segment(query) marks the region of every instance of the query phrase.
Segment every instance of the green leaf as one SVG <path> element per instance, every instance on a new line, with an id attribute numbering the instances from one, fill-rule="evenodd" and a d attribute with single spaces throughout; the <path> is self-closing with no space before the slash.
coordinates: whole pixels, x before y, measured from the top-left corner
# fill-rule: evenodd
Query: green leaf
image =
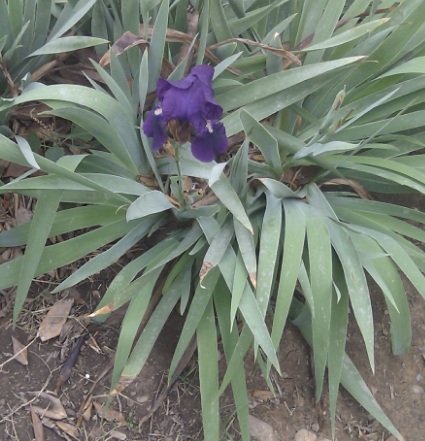
<path id="1" fill-rule="evenodd" d="M 218 361 L 217 334 L 215 322 L 215 317 L 212 298 L 211 298 L 197 329 L 197 343 L 198 353 L 199 375 L 201 398 L 203 428 L 205 441 L 219 441 L 220 433 L 219 402 L 218 399 L 211 399 L 216 395 L 218 388 Z"/>
<path id="2" fill-rule="evenodd" d="M 328 227 L 331 239 L 332 245 L 342 266 L 347 285 L 353 312 L 364 340 L 370 363 L 372 369 L 374 372 L 374 334 L 373 317 L 368 285 L 361 263 L 360 258 L 353 244 L 355 240 L 349 233 L 349 231 L 340 222 L 326 200 L 323 194 L 316 185 L 308 185 L 308 200 L 317 210 L 322 211 L 328 215 Z"/>
<path id="3" fill-rule="evenodd" d="M 169 372 L 169 376 L 172 376 L 177 366 L 195 333 L 201 321 L 216 286 L 220 274 L 217 268 L 210 271 L 206 276 L 204 280 L 204 287 L 201 287 L 199 283 L 196 289 L 182 330 L 180 336 L 180 338 L 174 353 Z"/>
<path id="4" fill-rule="evenodd" d="M 139 284 L 138 289 L 134 297 L 132 298 L 122 322 L 116 351 L 114 365 L 111 382 L 111 389 L 115 387 L 127 363 L 138 330 L 148 308 L 153 291 L 157 280 L 160 274 L 161 270 L 159 269 L 142 278 L 143 282 Z"/>
<path id="5" fill-rule="evenodd" d="M 85 36 L 67 36 L 65 37 L 58 38 L 47 43 L 43 46 L 37 50 L 31 53 L 28 57 L 33 57 L 43 55 L 64 53 L 74 51 L 85 48 L 99 45 L 109 43 L 107 40 L 101 38 Z"/>
<path id="6" fill-rule="evenodd" d="M 345 348 L 347 333 L 349 306 L 349 296 L 345 280 L 343 271 L 340 265 L 334 259 L 333 275 L 335 286 L 339 290 L 339 295 L 335 292 L 332 298 L 332 304 L 331 309 L 329 341 L 328 362 L 329 404 L 333 437 L 335 432 L 335 424 L 337 401 L 343 366 L 343 361 L 345 354 Z"/>
<path id="7" fill-rule="evenodd" d="M 391 321 L 391 332 L 392 350 L 395 355 L 402 355 L 410 348 L 411 344 L 412 334 L 409 303 L 407 297 L 404 287 L 395 265 L 388 256 L 374 257 L 369 257 L 369 254 L 363 253 L 361 256 L 362 264 L 381 289 L 384 295 Z M 359 235 L 357 244 L 365 251 L 378 253 L 383 251 L 377 242 L 368 236 L 364 235 Z"/>
<path id="8" fill-rule="evenodd" d="M 257 268 L 256 247 L 254 243 L 254 238 L 253 234 L 244 227 L 238 220 L 234 218 L 233 224 L 236 237 L 238 245 L 244 264 L 253 287 L 255 288 L 257 284 Z"/>
<path id="9" fill-rule="evenodd" d="M 116 214 L 116 208 L 112 206 L 103 206 L 94 205 L 90 206 L 76 207 L 57 212 L 50 231 L 50 237 L 61 235 L 68 232 L 80 230 L 96 226 L 103 225 L 116 221 L 121 216 Z M 30 223 L 25 223 L 9 230 L 5 230 L 0 233 L 0 247 L 18 247 L 26 244 L 29 235 Z"/>
<path id="10" fill-rule="evenodd" d="M 68 264 L 81 258 L 125 234 L 131 229 L 134 224 L 129 224 L 125 219 L 121 219 L 63 242 L 58 243 L 44 248 L 35 274 L 36 276 L 44 274 L 49 271 Z M 19 283 L 21 268 L 24 268 L 23 263 L 23 257 L 19 257 L 0 265 L 0 289 L 8 288 Z M 34 260 L 39 257 L 35 252 L 30 259 Z M 41 239 L 40 234 L 37 240 Z M 44 226 L 41 231 L 44 231 Z"/>
<path id="11" fill-rule="evenodd" d="M 143 54 L 140 68 L 139 77 L 139 89 L 138 87 L 139 95 L 139 103 L 140 109 L 144 109 L 145 104 L 148 91 L 149 77 L 149 51 L 145 50 Z"/>
<path id="12" fill-rule="evenodd" d="M 383 78 L 389 76 L 395 75 L 412 74 L 412 73 L 419 74 L 425 74 L 425 56 L 417 57 L 410 60 L 382 74 L 379 78 Z"/>
<path id="13" fill-rule="evenodd" d="M 37 272 L 40 262 L 42 262 L 46 241 L 49 235 L 61 198 L 61 191 L 46 191 L 40 195 L 36 205 L 33 218 L 30 226 L 27 244 L 23 258 L 20 266 L 19 279 L 13 314 L 13 321 L 15 324 L 21 310 L 33 279 Z"/>
<path id="14" fill-rule="evenodd" d="M 159 217 L 153 216 L 151 217 L 145 218 L 131 230 L 109 249 L 98 254 L 79 268 L 70 276 L 59 284 L 53 291 L 55 293 L 73 286 L 108 267 L 117 261 L 134 245 L 149 233 L 151 232 L 152 227 L 157 221 Z"/>
<path id="15" fill-rule="evenodd" d="M 343 386 L 353 397 L 359 403 L 378 421 L 400 441 L 405 441 L 404 439 L 392 423 L 387 417 L 377 402 L 360 375 L 358 371 L 348 356 L 344 353 L 341 375 L 341 383 Z M 300 329 L 307 342 L 311 345 L 312 339 L 308 308 L 298 305 L 298 309 L 302 309 L 298 317 L 294 322 Z"/>
<path id="16" fill-rule="evenodd" d="M 344 356 L 342 369 L 341 382 L 343 386 L 353 397 L 359 404 L 363 407 L 378 421 L 400 441 L 404 441 L 405 440 L 385 414 L 366 385 L 355 366 L 347 355 Z"/>
<path id="17" fill-rule="evenodd" d="M 33 38 L 30 45 L 29 50 L 41 47 L 48 37 L 51 17 L 52 5 L 53 0 L 38 0 L 35 15 L 34 31 Z"/>
<path id="18" fill-rule="evenodd" d="M 214 17 L 214 20 L 211 20 L 211 25 L 217 42 L 219 42 L 234 37 L 231 30 L 226 18 L 222 2 L 219 0 L 210 0 L 210 17 Z"/>
<path id="19" fill-rule="evenodd" d="M 280 272 L 280 276 L 276 296 L 276 304 L 274 312 L 272 332 L 271 336 L 275 348 L 278 348 L 288 316 L 290 307 L 295 289 L 302 257 L 306 232 L 306 219 L 305 214 L 300 205 L 304 203 L 289 199 L 284 199 L 283 204 L 285 219 L 283 237 L 283 257 Z"/>
<path id="20" fill-rule="evenodd" d="M 180 241 L 178 245 L 173 250 L 169 252 L 166 258 L 155 264 L 152 269 L 158 268 L 158 265 L 163 265 L 182 255 L 184 253 L 196 243 L 202 235 L 202 231 L 198 224 L 199 223 L 193 223 L 189 229 L 184 230 L 184 235 L 182 240 L 180 236 Z"/>
<path id="21" fill-rule="evenodd" d="M 288 187 L 288 186 L 277 180 L 268 178 L 259 178 L 258 180 L 265 186 L 274 197 L 279 199 L 294 198 L 298 199 L 302 197 Z"/>
<path id="22" fill-rule="evenodd" d="M 137 198 L 128 208 L 126 216 L 128 220 L 143 218 L 151 214 L 162 212 L 170 209 L 174 207 L 164 194 L 164 193 L 155 190 L 146 193 Z"/>
<path id="23" fill-rule="evenodd" d="M 236 349 L 239 338 L 238 328 L 234 319 L 229 319 L 228 311 L 231 306 L 228 295 L 223 295 L 227 288 L 223 280 L 220 280 L 217 288 L 214 293 L 214 303 L 216 310 L 217 318 L 220 330 L 220 334 L 222 341 L 224 353 L 227 361 L 230 361 Z M 236 411 L 238 416 L 239 424 L 243 441 L 249 441 L 250 439 L 248 396 L 245 373 L 242 368 L 231 380 L 232 390 L 235 402 Z"/>
<path id="24" fill-rule="evenodd" d="M 227 364 L 227 369 L 224 376 L 217 395 L 220 396 L 224 392 L 228 385 L 235 377 L 240 375 L 241 368 L 244 364 L 243 360 L 253 340 L 252 334 L 250 330 L 246 325 L 244 327 L 235 346 L 230 359 Z M 236 326 L 233 326 L 233 330 L 237 328 Z"/>
<path id="25" fill-rule="evenodd" d="M 267 163 L 271 167 L 278 173 L 281 173 L 282 167 L 282 162 L 279 153 L 278 145 L 276 140 L 264 126 L 259 123 L 245 110 L 241 110 L 240 115 L 241 120 L 245 133 L 249 140 L 259 148 Z"/>
<path id="26" fill-rule="evenodd" d="M 199 26 L 200 32 L 198 50 L 196 61 L 196 65 L 202 64 L 204 59 L 205 50 L 206 48 L 209 28 L 210 10 L 210 0 L 204 0 L 199 22 Z"/>
<path id="27" fill-rule="evenodd" d="M 160 262 L 178 245 L 178 241 L 173 238 L 167 238 L 149 249 L 126 265 L 115 277 L 110 284 L 101 300 L 97 306 L 95 315 L 98 319 L 100 314 L 103 321 L 104 315 L 117 309 L 129 300 L 128 296 L 129 292 L 128 288 L 135 277 L 143 271 L 147 275 L 150 271 L 152 266 L 160 263 L 157 268 L 163 267 Z M 97 312 L 105 308 L 103 313 Z"/>
<path id="28" fill-rule="evenodd" d="M 294 156 L 293 159 L 298 160 L 305 158 L 309 156 L 318 156 L 322 155 L 339 153 L 344 152 L 354 151 L 360 145 L 346 142 L 336 141 L 331 141 L 327 143 L 315 143 L 298 151 Z"/>
<path id="29" fill-rule="evenodd" d="M 422 273 L 402 245 L 391 237 L 383 233 L 365 228 L 354 226 L 352 226 L 353 229 L 361 233 L 365 233 L 373 237 L 388 254 L 398 267 L 403 271 L 421 295 L 425 298 L 425 278 Z"/>
<path id="30" fill-rule="evenodd" d="M 14 105 L 25 103 L 29 101 L 41 101 L 45 102 L 55 110 L 59 108 L 68 108 L 74 106 L 79 106 L 93 110 L 103 116 L 109 122 L 110 127 L 105 128 L 105 133 L 110 133 L 115 139 L 117 134 L 121 139 L 124 147 L 122 155 L 130 156 L 131 160 L 127 160 L 123 163 L 129 166 L 136 176 L 139 172 L 139 167 L 142 171 L 144 159 L 140 145 L 133 122 L 128 118 L 125 109 L 112 97 L 103 92 L 98 91 L 87 87 L 76 85 L 52 85 L 50 86 L 43 86 L 26 90 L 12 101 L 3 101 L 0 110 L 6 110 Z M 98 117 L 95 122 L 96 126 L 100 121 Z M 38 163 L 42 169 L 42 165 L 38 159 Z M 95 115 L 92 111 L 93 119 Z M 116 135 L 111 133 L 116 131 Z"/>
<path id="31" fill-rule="evenodd" d="M 228 247 L 232 240 L 234 233 L 234 229 L 232 224 L 231 219 L 228 219 L 219 229 L 214 238 L 211 242 L 209 247 L 204 257 L 202 265 L 200 272 L 200 280 L 202 284 L 202 280 L 211 269 L 217 266 L 225 254 Z M 205 226 L 205 222 L 201 220 L 200 224 L 202 229 L 206 228 L 207 230 L 209 226 Z M 211 234 L 211 230 L 209 233 Z"/>
<path id="32" fill-rule="evenodd" d="M 73 2 L 67 2 L 65 6 L 59 16 L 54 26 L 51 30 L 48 38 L 49 42 L 59 37 L 65 33 L 69 30 L 80 20 L 84 17 L 96 2 L 96 0 L 79 0 L 77 3 Z"/>
<path id="33" fill-rule="evenodd" d="M 142 369 L 160 333 L 163 329 L 167 320 L 182 294 L 179 283 L 175 283 L 168 291 L 164 292 L 162 298 L 153 312 L 143 331 L 133 349 L 122 372 L 122 378 L 125 383 L 127 379 L 132 379 L 136 377 Z M 177 281 L 184 276 L 179 275 Z"/>
<path id="34" fill-rule="evenodd" d="M 391 19 L 388 18 L 384 18 L 373 21 L 370 21 L 359 25 L 353 28 L 343 32 L 333 37 L 319 43 L 302 50 L 309 51 L 320 50 L 338 46 L 354 40 L 359 38 L 362 36 L 371 32 L 376 28 L 386 23 Z"/>
<path id="35" fill-rule="evenodd" d="M 234 275 L 233 279 L 231 295 L 230 314 L 230 318 L 232 326 L 235 322 L 237 312 L 238 312 L 241 299 L 247 283 L 248 283 L 247 276 L 247 270 L 244 264 L 241 254 L 240 249 L 234 261 Z"/>
<path id="36" fill-rule="evenodd" d="M 110 64 L 111 74 L 110 74 L 98 64 L 92 61 L 92 63 L 96 71 L 100 76 L 105 84 L 112 94 L 121 105 L 126 114 L 127 120 L 134 122 L 137 110 L 132 107 L 132 99 L 127 77 L 117 57 L 113 51 L 111 51 L 110 60 Z"/>
<path id="37" fill-rule="evenodd" d="M 319 401 L 322 391 L 325 367 L 327 362 L 329 346 L 331 315 L 331 306 L 333 285 L 332 282 L 332 258 L 330 236 L 326 220 L 321 213 L 310 209 L 305 210 L 309 206 L 304 204 L 303 208 L 306 212 L 305 216 L 307 220 L 307 236 L 309 256 L 309 271 L 311 287 L 314 300 L 314 310 L 312 316 L 312 325 L 316 392 L 316 400 Z"/>
<path id="38" fill-rule="evenodd" d="M 19 147 L 23 156 L 24 156 L 29 165 L 37 170 L 40 169 L 35 159 L 34 154 L 32 150 L 30 145 L 26 139 L 20 136 L 16 135 L 15 137 L 17 144 Z"/>
<path id="39" fill-rule="evenodd" d="M 346 59 L 325 62 L 294 68 L 258 79 L 236 89 L 235 93 L 229 94 L 218 95 L 217 100 L 226 112 L 248 104 L 261 102 L 261 106 L 266 106 L 265 98 L 270 96 L 277 100 L 276 95 L 286 90 L 290 91 L 294 86 L 314 78 L 316 82 L 319 76 L 323 74 L 350 64 L 359 62 L 364 57 L 351 57 Z M 246 109 L 256 120 L 261 120 L 252 112 L 250 107 Z"/>
<path id="40" fill-rule="evenodd" d="M 315 26 L 313 38 L 311 43 L 314 44 L 321 42 L 331 37 L 334 33 L 341 17 L 346 1 L 344 0 L 334 0 L 331 2 L 328 1 L 323 13 L 320 17 L 317 17 L 317 21 L 314 26 Z M 320 61 L 323 56 L 324 50 L 308 53 L 303 64 L 311 64 Z"/>
<path id="41" fill-rule="evenodd" d="M 169 0 L 163 0 L 158 12 L 153 29 L 149 49 L 149 75 L 148 77 L 149 81 L 148 92 L 154 91 L 156 87 L 156 82 L 160 74 L 161 66 L 165 47 L 166 37 L 166 33 L 168 25 L 169 7 Z"/>
<path id="42" fill-rule="evenodd" d="M 249 141 L 247 138 L 242 144 L 238 150 L 237 154 L 232 158 L 230 176 L 230 181 L 232 186 L 240 197 L 244 199 L 246 196 L 247 191 L 247 187 L 246 183 L 248 179 L 248 171 L 249 167 L 248 163 Z"/>
<path id="43" fill-rule="evenodd" d="M 262 315 L 264 318 L 272 291 L 273 282 L 277 273 L 278 252 L 281 240 L 281 232 L 283 216 L 282 213 L 282 203 L 280 199 L 276 198 L 272 195 L 266 193 L 267 202 L 260 230 L 260 241 L 258 263 L 258 273 L 256 291 L 256 295 Z"/>
<path id="44" fill-rule="evenodd" d="M 235 217 L 247 230 L 253 233 L 253 228 L 242 203 L 228 179 L 222 172 L 223 164 L 215 165 L 211 171 L 209 181 L 209 185 L 219 199 L 223 204 Z"/>
<path id="45" fill-rule="evenodd" d="M 242 54 L 242 52 L 239 52 L 225 59 L 219 63 L 214 67 L 214 79 L 216 78 L 235 62 Z"/>
<path id="46" fill-rule="evenodd" d="M 253 292 L 250 286 L 246 284 L 241 300 L 239 304 L 239 308 L 244 319 L 259 346 L 261 347 L 267 357 L 276 369 L 279 374 L 280 372 L 280 368 L 279 363 L 274 346 L 272 342 L 266 325 L 262 317 L 261 311 L 259 307 Z"/>

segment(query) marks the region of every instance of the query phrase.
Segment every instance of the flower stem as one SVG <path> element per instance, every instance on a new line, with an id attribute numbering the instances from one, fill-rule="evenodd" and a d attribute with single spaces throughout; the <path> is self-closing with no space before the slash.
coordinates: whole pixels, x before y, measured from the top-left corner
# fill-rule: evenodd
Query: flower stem
<path id="1" fill-rule="evenodd" d="M 181 203 L 180 209 L 185 210 L 186 208 L 186 199 L 184 194 L 183 185 L 183 176 L 181 171 L 180 162 L 180 154 L 179 156 L 180 151 L 179 150 L 180 146 L 176 144 L 174 147 L 174 157 L 176 165 L 178 177 L 178 183 L 180 195 L 180 205 Z"/>

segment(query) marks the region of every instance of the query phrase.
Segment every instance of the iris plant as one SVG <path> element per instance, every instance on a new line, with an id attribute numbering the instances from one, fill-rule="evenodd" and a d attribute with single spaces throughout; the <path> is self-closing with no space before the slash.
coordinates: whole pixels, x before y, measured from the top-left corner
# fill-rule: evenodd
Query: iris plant
<path id="1" fill-rule="evenodd" d="M 152 147 L 155 151 L 161 149 L 170 137 L 180 144 L 190 142 L 193 156 L 202 162 L 209 162 L 215 159 L 217 155 L 225 152 L 228 143 L 224 126 L 219 120 L 222 114 L 223 110 L 213 97 L 212 82 L 214 70 L 210 65 L 200 65 L 193 68 L 187 76 L 179 81 L 173 82 L 160 78 L 157 82 L 157 92 L 158 102 L 148 114 L 143 125 L 143 130 L 146 135 L 153 138 Z"/>

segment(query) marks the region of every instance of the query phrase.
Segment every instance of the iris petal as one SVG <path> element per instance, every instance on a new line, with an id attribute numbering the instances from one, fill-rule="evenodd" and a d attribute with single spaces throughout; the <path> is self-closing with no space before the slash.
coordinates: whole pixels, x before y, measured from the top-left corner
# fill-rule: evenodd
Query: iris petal
<path id="1" fill-rule="evenodd" d="M 223 110 L 213 98 L 212 81 L 214 70 L 211 66 L 205 65 L 200 65 L 193 68 L 188 76 L 177 82 L 170 82 L 163 79 L 159 79 L 157 85 L 157 94 L 162 106 L 165 121 L 167 122 L 174 119 L 183 122 L 191 123 L 197 133 L 202 132 L 207 120 L 211 120 L 220 118 Z"/>
<path id="2" fill-rule="evenodd" d="M 194 157 L 203 162 L 209 162 L 215 159 L 217 155 L 225 152 L 228 145 L 228 141 L 223 124 L 217 120 L 209 122 L 210 127 L 206 128 L 204 132 L 196 137 L 192 138 L 191 150 Z"/>
<path id="3" fill-rule="evenodd" d="M 212 85 L 214 70 L 210 65 L 197 65 L 185 78 L 174 82 L 159 78 L 157 85 L 157 95 L 159 103 L 147 116 L 143 128 L 146 135 L 153 138 L 152 149 L 157 150 L 163 146 L 169 136 L 173 136 L 179 141 L 192 140 L 192 153 L 198 159 L 205 162 L 212 161 L 219 154 L 224 152 L 227 147 L 227 138 L 223 124 L 218 121 L 224 110 L 214 99 Z M 181 128 L 188 128 L 186 137 L 176 136 L 181 133 Z M 170 127 L 173 123 L 174 131 Z"/>
<path id="4" fill-rule="evenodd" d="M 153 137 L 152 146 L 152 150 L 158 150 L 162 148 L 166 141 L 168 136 L 168 133 L 166 129 L 166 124 L 163 116 L 160 112 L 161 110 L 160 106 L 156 106 L 155 108 L 148 113 L 146 119 L 143 124 L 143 130 L 147 137 Z"/>

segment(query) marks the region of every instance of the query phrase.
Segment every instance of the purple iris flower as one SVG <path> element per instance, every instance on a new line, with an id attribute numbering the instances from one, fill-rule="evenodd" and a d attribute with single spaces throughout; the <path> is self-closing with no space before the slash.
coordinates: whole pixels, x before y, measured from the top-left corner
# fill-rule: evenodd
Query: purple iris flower
<path id="1" fill-rule="evenodd" d="M 217 155 L 226 152 L 228 141 L 223 124 L 219 120 L 223 110 L 213 98 L 212 82 L 214 70 L 210 65 L 200 65 L 193 68 L 188 76 L 179 81 L 173 82 L 160 78 L 157 83 L 157 90 L 158 104 L 149 112 L 143 125 L 143 130 L 146 135 L 153 138 L 152 149 L 157 150 L 163 147 L 168 138 L 171 137 L 181 143 L 190 141 L 193 156 L 202 162 L 209 162 L 214 160 Z"/>

